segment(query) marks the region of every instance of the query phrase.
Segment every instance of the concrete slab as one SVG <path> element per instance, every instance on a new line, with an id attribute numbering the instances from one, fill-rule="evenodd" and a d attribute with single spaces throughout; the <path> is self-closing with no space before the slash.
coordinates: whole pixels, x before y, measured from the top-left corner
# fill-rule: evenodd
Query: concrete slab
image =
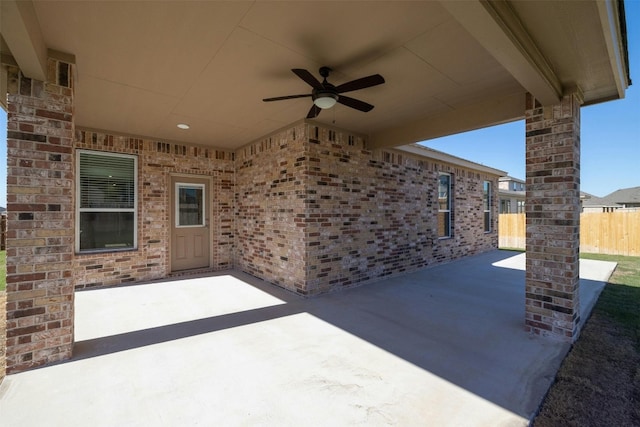
<path id="1" fill-rule="evenodd" d="M 239 272 L 76 293 L 76 347 L 73 361 L 6 377 L 0 388 L 0 418 L 3 426 L 78 425 L 104 426 L 245 425 L 310 426 L 373 425 L 506 426 L 526 425 L 546 392 L 569 346 L 524 333 L 524 257 L 510 252 L 496 251 L 362 287 L 305 300 Z M 593 261 L 580 270 L 593 278 L 581 280 L 581 299 L 584 304 L 594 300 L 616 264 Z"/>

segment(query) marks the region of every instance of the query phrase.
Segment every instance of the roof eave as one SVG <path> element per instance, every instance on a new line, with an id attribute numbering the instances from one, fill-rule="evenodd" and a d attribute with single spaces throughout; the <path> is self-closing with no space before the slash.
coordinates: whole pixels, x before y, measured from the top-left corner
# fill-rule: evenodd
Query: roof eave
<path id="1" fill-rule="evenodd" d="M 416 144 L 411 144 L 409 145 L 395 147 L 395 150 L 399 150 L 423 157 L 448 163 L 498 176 L 505 176 L 509 174 L 505 171 L 504 171 L 477 163 L 472 161 L 461 158 L 430 148 Z"/>

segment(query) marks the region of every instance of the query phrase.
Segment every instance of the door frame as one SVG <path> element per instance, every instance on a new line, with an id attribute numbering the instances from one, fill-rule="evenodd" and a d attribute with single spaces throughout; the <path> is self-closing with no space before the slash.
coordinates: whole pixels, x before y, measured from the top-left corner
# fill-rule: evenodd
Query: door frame
<path id="1" fill-rule="evenodd" d="M 170 173 L 167 179 L 167 187 L 169 190 L 167 201 L 168 213 L 167 218 L 168 242 L 167 255 L 168 273 L 172 274 L 191 270 L 174 270 L 172 265 L 173 237 L 173 229 L 175 225 L 176 206 L 175 205 L 175 187 L 173 183 L 174 179 L 179 180 L 180 178 L 201 180 L 206 181 L 205 201 L 206 211 L 206 216 L 208 219 L 208 229 L 209 253 L 208 266 L 201 269 L 211 269 L 213 264 L 213 226 L 214 222 L 213 213 L 213 192 L 212 177 L 208 175 L 181 173 Z"/>

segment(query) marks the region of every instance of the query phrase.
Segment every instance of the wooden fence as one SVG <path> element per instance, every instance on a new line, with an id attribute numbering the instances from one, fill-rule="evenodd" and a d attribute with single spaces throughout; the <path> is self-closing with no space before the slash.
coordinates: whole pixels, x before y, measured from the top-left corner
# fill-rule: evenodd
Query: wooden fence
<path id="1" fill-rule="evenodd" d="M 504 248 L 525 249 L 526 243 L 526 236 L 525 215 L 524 213 L 520 214 L 512 213 L 514 214 L 499 214 L 499 221 L 498 229 L 499 239 L 499 247 Z"/>
<path id="2" fill-rule="evenodd" d="M 640 211 L 616 211 L 604 213 L 581 213 L 580 240 L 580 252 L 630 256 L 640 256 Z M 525 249 L 526 239 L 525 214 L 499 214 L 499 247 Z"/>

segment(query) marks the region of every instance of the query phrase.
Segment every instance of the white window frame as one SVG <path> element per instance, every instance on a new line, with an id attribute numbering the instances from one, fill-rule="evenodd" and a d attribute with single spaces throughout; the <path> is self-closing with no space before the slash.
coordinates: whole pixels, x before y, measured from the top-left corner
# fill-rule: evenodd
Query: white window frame
<path id="1" fill-rule="evenodd" d="M 448 239 L 452 237 L 452 196 L 451 192 L 452 188 L 452 175 L 448 173 L 439 173 L 438 176 L 437 186 L 438 206 L 438 220 L 441 213 L 445 213 L 448 217 L 446 235 L 440 236 L 438 232 L 438 239 Z M 441 176 L 448 176 L 447 203 L 449 209 L 440 209 L 440 180 Z"/>
<path id="2" fill-rule="evenodd" d="M 492 229 L 492 217 L 491 213 L 492 195 L 492 183 L 489 181 L 483 181 L 483 196 L 482 200 L 483 206 L 483 228 L 485 233 L 491 233 Z M 488 217 L 488 222 L 487 219 L 487 215 Z"/>
<path id="3" fill-rule="evenodd" d="M 202 227 L 206 226 L 206 215 L 205 217 L 206 209 L 206 185 L 201 183 L 175 182 L 175 198 L 174 208 L 175 228 L 193 228 Z M 201 208 L 202 210 L 201 214 L 202 222 L 201 224 L 189 225 L 180 225 L 179 194 L 180 188 L 199 188 L 202 192 L 202 204 Z"/>
<path id="4" fill-rule="evenodd" d="M 76 230 L 75 235 L 75 251 L 79 254 L 126 251 L 137 250 L 138 225 L 138 157 L 134 155 L 90 150 L 78 149 L 76 152 L 76 176 L 75 181 L 76 189 L 75 226 Z M 81 187 L 80 183 L 81 177 L 81 154 L 84 153 L 108 157 L 120 157 L 133 159 L 134 163 L 134 197 L 133 208 L 120 208 L 116 209 L 110 208 L 81 208 Z M 133 246 L 86 249 L 82 250 L 80 247 L 81 237 L 80 220 L 81 214 L 86 212 L 133 212 Z"/>

